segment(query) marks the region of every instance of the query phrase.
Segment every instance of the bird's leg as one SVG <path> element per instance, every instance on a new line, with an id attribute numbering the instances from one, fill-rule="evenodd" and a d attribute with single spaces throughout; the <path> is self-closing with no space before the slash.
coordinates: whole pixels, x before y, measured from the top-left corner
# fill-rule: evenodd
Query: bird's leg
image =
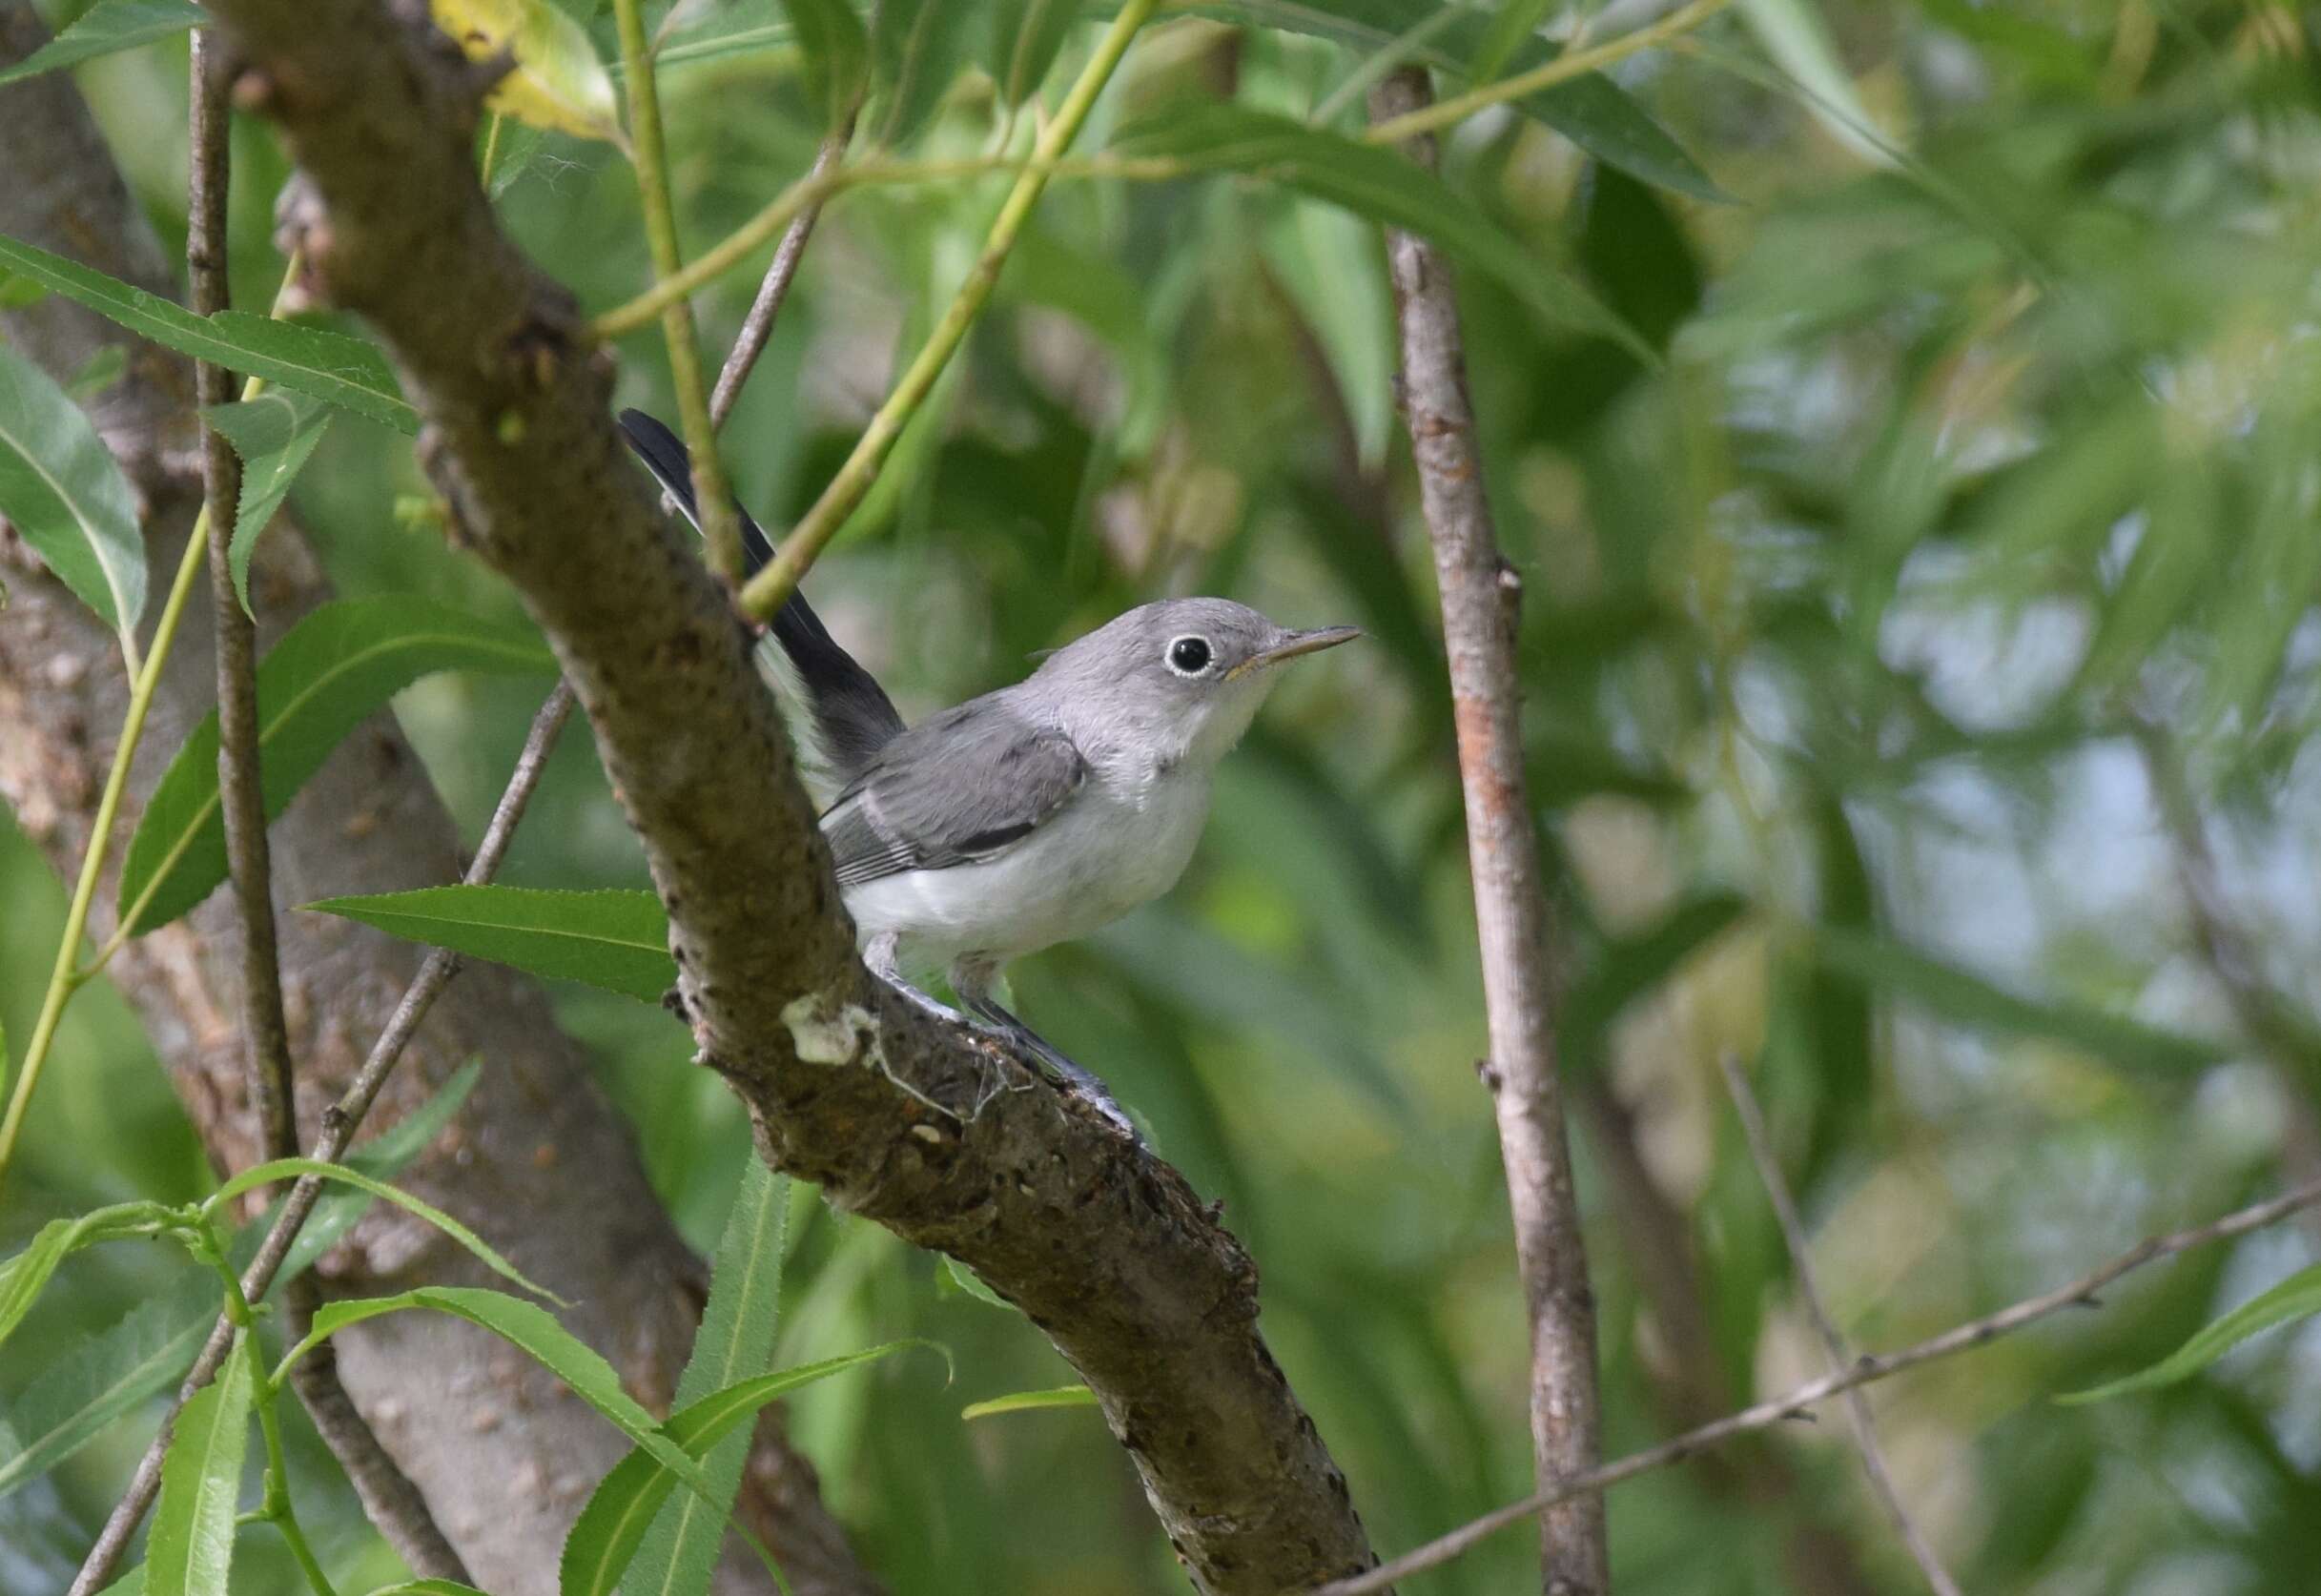
<path id="1" fill-rule="evenodd" d="M 948 1025 L 964 1028 L 972 1025 L 969 1016 L 938 1001 L 914 986 L 901 972 L 897 958 L 898 932 L 887 931 L 873 938 L 863 951 L 862 958 L 869 971 L 905 999 L 933 1018 Z"/>
<path id="2" fill-rule="evenodd" d="M 1099 1077 L 1062 1053 L 993 998 L 991 989 L 997 969 L 992 962 L 969 957 L 955 961 L 951 972 L 952 985 L 968 1011 L 1006 1040 L 1014 1050 L 1035 1062 L 1058 1086 L 1081 1097 L 1141 1146 L 1142 1136 Z"/>

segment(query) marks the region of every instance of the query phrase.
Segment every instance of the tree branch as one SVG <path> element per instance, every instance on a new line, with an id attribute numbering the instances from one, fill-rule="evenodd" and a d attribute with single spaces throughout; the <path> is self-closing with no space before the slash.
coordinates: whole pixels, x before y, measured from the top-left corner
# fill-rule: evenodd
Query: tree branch
<path id="1" fill-rule="evenodd" d="M 306 249 L 329 293 L 378 326 L 426 424 L 421 455 L 471 547 L 515 584 L 560 654 L 668 910 L 682 1001 L 703 1058 L 724 1073 L 750 1107 L 769 1160 L 826 1186 L 832 1202 L 966 1261 L 1044 1330 L 1091 1384 L 1195 1583 L 1211 1592 L 1279 1592 L 1366 1566 L 1372 1559 L 1340 1475 L 1256 1330 L 1255 1268 L 1182 1179 L 996 1048 L 935 1026 L 861 967 L 812 810 L 795 778 L 776 709 L 750 665 L 752 640 L 621 452 L 607 415 L 609 379 L 567 294 L 533 272 L 498 230 L 467 158 L 476 112 L 474 75 L 414 3 L 389 11 L 369 0 L 220 0 L 216 9 L 254 65 L 241 97 L 278 119 L 328 211 Z"/>
<path id="2" fill-rule="evenodd" d="M 741 388 L 765 346 L 793 283 L 806 248 L 821 214 L 822 202 L 817 197 L 790 221 L 719 377 L 709 405 L 711 427 L 721 427 L 739 399 Z M 826 181 L 843 159 L 854 128 L 852 117 L 824 138 L 804 182 L 811 186 Z"/>
<path id="3" fill-rule="evenodd" d="M 1826 1308 L 1811 1265 L 1808 1238 L 1774 1150 L 1761 1111 L 1736 1058 L 1729 1053 L 1720 1054 L 1719 1065 L 1742 1126 L 1747 1145 L 1774 1209 L 1796 1271 L 1800 1296 L 1827 1350 L 1834 1370 L 1843 1372 L 1853 1356 Z M 1958 1588 L 1900 1497 L 1877 1437 L 1874 1419 L 1866 1397 L 1858 1388 L 1844 1393 L 1849 1418 L 1868 1482 L 1936 1596 L 1961 1596 Z"/>
<path id="4" fill-rule="evenodd" d="M 1552 1482 L 1523 1501 L 1504 1506 L 1366 1574 L 1317 1587 L 1309 1596 L 1367 1596 L 1389 1589 L 1392 1582 L 1449 1563 L 1487 1538 L 1576 1496 L 1592 1493 L 1681 1461 L 1726 1441 L 1791 1419 L 1805 1418 L 1816 1403 L 1923 1364 L 1973 1350 L 2068 1307 L 2100 1305 L 2098 1293 L 2121 1277 L 2156 1259 L 2253 1232 L 2321 1203 L 2321 1181 L 2314 1181 L 2198 1226 L 2146 1239 L 2079 1279 L 1895 1352 L 1861 1356 L 1846 1368 L 1696 1428 L 1671 1441 L 1573 1477 Z"/>
<path id="5" fill-rule="evenodd" d="M 218 709 L 220 806 L 240 941 L 241 1031 L 250 1098 L 258 1113 L 260 1145 L 267 1158 L 290 1157 L 298 1152 L 295 1084 L 283 999 L 261 776 L 256 685 L 256 624 L 238 601 L 230 561 L 243 481 L 239 458 L 222 434 L 203 428 L 203 469 Z M 304 1360 L 293 1377 L 298 1395 L 363 1502 L 367 1513 L 414 1574 L 467 1582 L 470 1576 L 413 1483 L 383 1449 L 339 1382 L 335 1357 Z M 189 79 L 189 153 L 188 261 L 191 308 L 208 316 L 229 307 L 227 207 L 230 180 L 228 86 L 214 35 L 205 28 L 193 34 Z M 319 1294 L 312 1276 L 300 1275 L 283 1293 L 283 1333 L 294 1343 L 307 1333 Z M 229 402 L 234 375 L 220 366 L 196 362 L 195 394 L 204 407 Z"/>
<path id="6" fill-rule="evenodd" d="M 1531 1348 L 1530 1420 L 1536 1475 L 1542 1482 L 1586 1471 L 1600 1455 L 1594 1316 L 1556 1070 L 1554 1020 L 1564 952 L 1540 859 L 1524 773 L 1515 638 L 1520 579 L 1499 557 L 1476 446 L 1454 288 L 1448 262 L 1433 246 L 1413 235 L 1388 230 L 1387 248 L 1401 337 L 1402 406 L 1412 445 L 1439 584 L 1464 793 L 1490 1051 L 1483 1074 L 1493 1099 L 1512 1212 Z M 1610 1586 L 1601 1500 L 1582 1497 L 1543 1516 L 1543 1586 L 1552 1596 L 1600 1596 Z M 1369 96 L 1372 121 L 1391 127 L 1431 100 L 1423 68 L 1392 72 Z M 1421 166 L 1434 164 L 1430 138 L 1412 150 Z"/>

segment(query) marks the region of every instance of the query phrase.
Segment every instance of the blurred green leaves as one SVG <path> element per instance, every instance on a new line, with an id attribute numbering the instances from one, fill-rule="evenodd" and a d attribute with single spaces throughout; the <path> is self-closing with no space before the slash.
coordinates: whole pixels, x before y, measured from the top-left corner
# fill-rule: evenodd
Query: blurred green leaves
<path id="1" fill-rule="evenodd" d="M 72 399 L 27 358 L 0 345 L 0 516 L 5 516 L 64 583 L 116 632 L 133 633 L 145 606 L 147 576 L 143 542 L 133 492 L 109 450 Z"/>
<path id="2" fill-rule="evenodd" d="M 2247 1340 L 2269 1329 L 2321 1314 L 2321 1265 L 2313 1265 L 2296 1273 L 2205 1327 L 2169 1357 L 2135 1374 L 2061 1398 L 2065 1404 L 2099 1402 L 2184 1381 L 2198 1373 Z"/>
<path id="3" fill-rule="evenodd" d="M 38 50 L 0 72 L 0 87 L 27 78 L 186 31 L 200 25 L 208 13 L 193 0 L 98 0 Z"/>

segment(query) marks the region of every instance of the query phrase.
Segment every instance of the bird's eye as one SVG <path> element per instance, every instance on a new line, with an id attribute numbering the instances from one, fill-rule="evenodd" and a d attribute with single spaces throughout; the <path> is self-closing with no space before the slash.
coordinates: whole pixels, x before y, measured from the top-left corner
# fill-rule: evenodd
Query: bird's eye
<path id="1" fill-rule="evenodd" d="M 1168 646 L 1166 659 L 1171 668 L 1183 675 L 1190 676 L 1198 675 L 1208 667 L 1212 659 L 1212 650 L 1207 641 L 1198 636 L 1185 636 L 1173 640 Z"/>

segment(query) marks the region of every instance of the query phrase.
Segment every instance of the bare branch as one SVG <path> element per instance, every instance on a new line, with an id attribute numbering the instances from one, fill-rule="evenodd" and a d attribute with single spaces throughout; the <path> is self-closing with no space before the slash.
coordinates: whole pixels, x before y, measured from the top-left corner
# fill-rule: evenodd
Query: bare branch
<path id="1" fill-rule="evenodd" d="M 1853 1357 L 1827 1309 L 1811 1265 L 1808 1238 L 1771 1142 L 1762 1113 L 1736 1058 L 1728 1052 L 1718 1059 L 1750 1151 L 1777 1216 L 1797 1274 L 1800 1295 L 1829 1354 L 1833 1370 L 1843 1372 Z M 1861 1390 L 1845 1392 L 1848 1414 L 1868 1481 L 1936 1596 L 1960 1596 L 1960 1592 L 1900 1497 L 1877 1437 L 1872 1410 Z"/>
<path id="2" fill-rule="evenodd" d="M 241 1023 L 245 1067 L 266 1158 L 298 1154 L 295 1082 L 283 1002 L 261 775 L 256 685 L 256 625 L 237 598 L 229 562 L 240 500 L 241 463 L 234 449 L 216 429 L 203 429 L 203 460 L 219 724 L 220 806 L 240 938 Z M 360 1497 L 369 1515 L 413 1573 L 467 1582 L 470 1576 L 410 1480 L 387 1454 L 339 1381 L 335 1357 L 304 1360 L 293 1375 L 298 1394 Z M 213 33 L 196 30 L 191 46 L 188 259 L 191 307 L 204 316 L 228 308 L 227 212 L 230 174 L 228 86 Z M 311 1276 L 300 1276 L 285 1288 L 284 1334 L 295 1342 L 309 1329 L 319 1293 Z M 233 396 L 234 376 L 222 367 L 197 361 L 195 392 L 203 406 L 226 403 Z"/>
<path id="3" fill-rule="evenodd" d="M 460 963 L 458 955 L 438 948 L 423 962 L 362 1065 L 338 1100 L 323 1112 L 321 1134 L 310 1156 L 326 1163 L 339 1160 L 415 1032 Z M 110 1583 L 123 1554 L 159 1490 L 161 1463 L 173 1434 L 176 1409 L 215 1378 L 232 1345 L 235 1326 L 222 1315 L 180 1388 L 179 1394 L 77 1575 L 69 1596 L 93 1596 Z M 464 880 L 471 885 L 485 883 L 497 870 L 574 702 L 568 688 L 560 684 L 536 717 L 525 746 Z M 254 1302 L 262 1299 L 323 1189 L 320 1178 L 307 1175 L 294 1185 L 286 1204 L 243 1277 L 243 1295 Z"/>
<path id="4" fill-rule="evenodd" d="M 2201 1225 L 2147 1238 L 2097 1269 L 2066 1284 L 1892 1353 L 1863 1355 L 1844 1369 L 1697 1428 L 1668 1442 L 1578 1475 L 1551 1483 L 1522 1502 L 1509 1504 L 1363 1575 L 1317 1586 L 1309 1596 L 1365 1596 L 1388 1589 L 1393 1582 L 1452 1561 L 1490 1536 L 1579 1495 L 1592 1493 L 1691 1457 L 1713 1445 L 1789 1420 L 1807 1417 L 1814 1404 L 1923 1364 L 1967 1352 L 2067 1308 L 2099 1306 L 2099 1292 L 2123 1276 L 2159 1258 L 2248 1234 L 2321 1204 L 2321 1181 L 2313 1181 Z"/>
<path id="5" fill-rule="evenodd" d="M 721 427 L 738 400 L 743 384 L 766 346 L 796 276 L 803 255 L 820 215 L 822 205 L 818 198 L 802 210 L 790 223 L 778 244 L 756 297 L 724 365 L 709 403 L 711 427 Z M 825 137 L 805 180 L 810 184 L 825 181 L 842 160 L 853 131 L 852 119 Z"/>
<path id="6" fill-rule="evenodd" d="M 1139 1466 L 1164 1530 L 1204 1590 L 1272 1593 L 1357 1570 L 1373 1561 L 1342 1478 L 1256 1330 L 1255 1268 L 1182 1178 L 993 1045 L 935 1025 L 862 969 L 811 806 L 795 778 L 776 707 L 751 668 L 752 635 L 654 503 L 609 423 L 609 374 L 567 294 L 541 276 L 498 230 L 468 158 L 475 106 L 453 46 L 424 25 L 422 10 L 349 0 L 219 0 L 215 10 L 263 76 L 250 97 L 279 121 L 327 211 L 307 245 L 326 292 L 378 327 L 426 425 L 421 454 L 476 553 L 512 581 L 558 650 L 668 911 L 681 997 L 701 1054 L 746 1099 L 767 1158 L 827 1188 L 833 1203 L 964 1260 L 1022 1309 L 1078 1367 Z"/>
<path id="7" fill-rule="evenodd" d="M 1593 1306 L 1572 1178 L 1555 1055 L 1554 1020 L 1564 952 L 1541 863 L 1524 773 L 1515 639 L 1519 579 L 1500 558 L 1483 482 L 1466 379 L 1462 334 L 1448 261 L 1417 235 L 1388 230 L 1387 248 L 1401 334 L 1402 396 L 1440 588 L 1464 794 L 1490 1052 L 1483 1075 L 1493 1098 L 1513 1217 L 1531 1347 L 1530 1417 L 1536 1475 L 1542 1482 L 1586 1471 L 1601 1455 Z M 1610 1586 L 1601 1500 L 1584 1497 L 1543 1517 L 1543 1588 L 1559 1596 L 1598 1596 Z M 1372 122 L 1390 125 L 1431 101 L 1425 70 L 1403 68 L 1390 74 L 1369 96 Z M 1419 165 L 1434 164 L 1428 137 L 1411 147 Z"/>

